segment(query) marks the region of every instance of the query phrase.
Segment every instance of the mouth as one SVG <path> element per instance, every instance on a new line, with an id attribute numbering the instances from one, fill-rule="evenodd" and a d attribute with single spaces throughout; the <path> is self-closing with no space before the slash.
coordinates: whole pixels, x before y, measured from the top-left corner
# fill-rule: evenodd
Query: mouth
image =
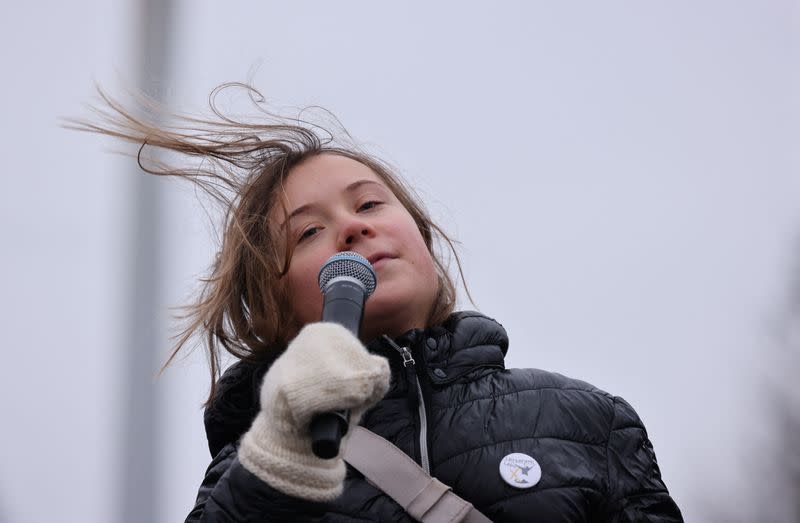
<path id="1" fill-rule="evenodd" d="M 377 263 L 383 260 L 390 259 L 391 259 L 395 257 L 387 253 L 377 253 L 368 257 L 368 262 L 369 260 L 370 264 L 374 266 Z"/>

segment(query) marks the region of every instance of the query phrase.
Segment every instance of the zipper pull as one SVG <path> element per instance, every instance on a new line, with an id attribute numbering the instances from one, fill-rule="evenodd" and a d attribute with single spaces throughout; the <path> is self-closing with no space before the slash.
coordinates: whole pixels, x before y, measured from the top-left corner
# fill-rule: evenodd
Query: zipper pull
<path id="1" fill-rule="evenodd" d="M 408 367 L 410 365 L 414 366 L 413 365 L 415 364 L 415 360 L 414 360 L 412 355 L 409 350 L 405 347 L 401 347 L 401 354 L 403 358 L 403 363 L 404 367 Z"/>
<path id="2" fill-rule="evenodd" d="M 387 343 L 395 350 L 400 354 L 403 359 L 403 366 L 406 367 L 415 365 L 415 361 L 412 354 L 407 347 L 401 347 L 394 342 L 390 337 L 386 335 L 382 335 L 382 339 Z"/>

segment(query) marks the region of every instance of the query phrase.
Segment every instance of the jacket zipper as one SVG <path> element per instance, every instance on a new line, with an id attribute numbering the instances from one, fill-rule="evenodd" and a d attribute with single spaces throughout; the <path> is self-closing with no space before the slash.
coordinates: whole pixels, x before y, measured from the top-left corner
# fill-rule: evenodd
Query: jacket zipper
<path id="1" fill-rule="evenodd" d="M 407 347 L 400 347 L 392 340 L 387 336 L 383 336 L 384 340 L 388 342 L 392 348 L 399 352 L 403 360 L 403 365 L 413 377 L 418 399 L 418 412 L 420 423 L 420 429 L 419 440 L 421 467 L 430 475 L 430 468 L 428 452 L 427 431 L 427 415 L 421 386 L 415 368 L 415 361 L 412 354 Z"/>

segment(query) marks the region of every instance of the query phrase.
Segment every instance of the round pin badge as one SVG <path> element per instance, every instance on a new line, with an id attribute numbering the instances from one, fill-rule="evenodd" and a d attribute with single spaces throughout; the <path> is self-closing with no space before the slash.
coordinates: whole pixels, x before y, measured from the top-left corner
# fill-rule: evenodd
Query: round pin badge
<path id="1" fill-rule="evenodd" d="M 505 456 L 501 461 L 499 469 L 501 476 L 505 482 L 515 488 L 526 489 L 534 486 L 541 480 L 541 468 L 537 461 L 532 457 L 522 453 L 513 453 Z"/>

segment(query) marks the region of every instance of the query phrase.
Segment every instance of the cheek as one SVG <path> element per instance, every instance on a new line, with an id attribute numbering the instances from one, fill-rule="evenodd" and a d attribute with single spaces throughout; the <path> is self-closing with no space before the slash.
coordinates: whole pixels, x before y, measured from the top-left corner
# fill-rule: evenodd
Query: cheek
<path id="1" fill-rule="evenodd" d="M 419 253 L 419 271 L 422 276 L 422 280 L 426 281 L 426 288 L 430 290 L 432 294 L 436 294 L 438 290 L 438 276 L 435 263 L 432 256 L 423 241 L 421 243 L 421 247 Z"/>
<path id="2" fill-rule="evenodd" d="M 425 297 L 423 301 L 432 300 L 438 291 L 438 277 L 434 260 L 413 220 L 409 216 L 409 222 L 404 224 L 397 237 L 401 240 L 405 248 L 405 257 L 410 263 L 410 271 L 406 276 L 407 280 L 404 284 L 407 291 L 411 291 L 420 298 Z"/>
<path id="3" fill-rule="evenodd" d="M 307 256 L 297 256 L 292 259 L 287 276 L 287 287 L 289 303 L 298 320 L 304 323 L 317 321 L 321 314 L 322 298 L 318 283 L 318 272 L 322 262 Z"/>
<path id="4" fill-rule="evenodd" d="M 417 228 L 413 220 L 410 225 L 406 226 L 403 234 L 404 238 L 403 240 L 409 251 L 410 258 L 422 275 L 430 276 L 432 273 L 435 279 L 435 268 L 432 256 L 421 234 Z"/>

